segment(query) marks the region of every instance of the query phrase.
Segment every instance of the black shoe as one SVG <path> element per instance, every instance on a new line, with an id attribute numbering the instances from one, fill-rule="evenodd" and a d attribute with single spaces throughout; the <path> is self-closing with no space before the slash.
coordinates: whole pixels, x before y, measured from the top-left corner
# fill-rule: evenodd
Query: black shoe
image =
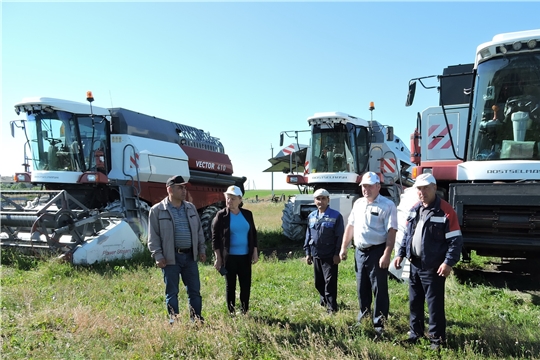
<path id="1" fill-rule="evenodd" d="M 418 343 L 420 338 L 412 336 L 414 337 L 409 337 L 405 340 L 402 341 L 403 344 L 408 345 L 413 345 Z"/>
<path id="2" fill-rule="evenodd" d="M 374 329 L 376 334 L 374 340 L 379 340 L 383 339 L 385 334 L 384 329 L 383 327 L 375 327 Z"/>

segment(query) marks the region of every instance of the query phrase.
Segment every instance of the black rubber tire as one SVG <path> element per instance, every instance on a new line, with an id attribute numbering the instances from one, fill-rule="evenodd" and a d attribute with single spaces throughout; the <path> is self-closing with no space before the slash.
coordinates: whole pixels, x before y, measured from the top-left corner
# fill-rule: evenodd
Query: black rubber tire
<path id="1" fill-rule="evenodd" d="M 282 224 L 283 234 L 288 238 L 293 241 L 297 241 L 297 242 L 305 240 L 305 235 L 306 229 L 305 225 L 293 223 L 301 220 L 300 215 L 294 213 L 294 201 L 290 201 L 285 204 L 283 211 L 282 220 Z"/>
<path id="2" fill-rule="evenodd" d="M 222 209 L 218 206 L 214 205 L 210 205 L 203 210 L 201 214 L 201 223 L 203 230 L 205 238 L 206 243 L 211 243 L 212 239 L 212 234 L 211 230 L 212 222 L 217 212 L 221 210 Z"/>

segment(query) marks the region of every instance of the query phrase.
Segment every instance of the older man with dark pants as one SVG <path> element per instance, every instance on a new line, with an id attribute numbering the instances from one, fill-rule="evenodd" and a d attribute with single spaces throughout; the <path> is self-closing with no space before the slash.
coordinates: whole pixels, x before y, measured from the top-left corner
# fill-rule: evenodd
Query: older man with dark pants
<path id="1" fill-rule="evenodd" d="M 187 292 L 190 317 L 192 321 L 196 320 L 203 321 L 201 314 L 202 306 L 202 299 L 200 293 L 200 281 L 197 260 L 206 261 L 206 248 L 204 235 L 200 219 L 196 208 L 192 203 L 185 201 L 187 192 L 186 183 L 182 176 L 173 176 L 167 180 L 166 184 L 168 196 L 151 208 L 149 214 L 149 232 L 148 247 L 158 267 L 162 269 L 165 286 L 166 305 L 172 323 L 179 311 L 178 303 L 179 281 L 181 276 Z"/>
<path id="2" fill-rule="evenodd" d="M 395 203 L 379 194 L 381 188 L 379 176 L 373 172 L 368 172 L 363 175 L 361 182 L 363 197 L 356 200 L 348 219 L 348 223 L 345 229 L 340 256 L 343 261 L 347 259 L 347 249 L 354 235 L 356 279 L 360 310 L 357 320 L 359 322 L 370 314 L 373 296 L 375 300 L 372 317 L 375 331 L 378 337 L 383 335 L 384 325 L 389 313 L 388 274 L 388 270 L 394 245 L 397 228 L 397 209 Z"/>
<path id="3" fill-rule="evenodd" d="M 462 247 L 462 236 L 456 213 L 449 203 L 437 196 L 437 187 L 435 178 L 430 174 L 422 174 L 417 177 L 414 185 L 417 189 L 420 202 L 413 206 L 407 220 L 407 224 L 402 243 L 394 262 L 395 266 L 398 270 L 404 257 L 410 260 L 409 302 L 410 310 L 410 329 L 407 341 L 411 343 L 417 342 L 424 334 L 424 302 L 427 301 L 429 316 L 429 323 L 428 336 L 431 342 L 431 349 L 436 350 L 446 342 L 445 291 L 445 281 L 450 274 L 453 266 L 459 261 Z"/>
<path id="4" fill-rule="evenodd" d="M 319 189 L 314 192 L 314 199 L 317 209 L 309 214 L 304 249 L 306 253 L 306 261 L 308 265 L 314 264 L 314 272 L 315 286 L 320 295 L 320 302 L 321 306 L 326 307 L 328 313 L 332 314 L 338 311 L 337 297 L 338 283 L 338 266 L 340 262 L 339 252 L 341 248 L 341 244 L 344 231 L 344 223 L 342 215 L 336 210 L 329 208 L 330 196 L 328 191 L 324 189 Z"/>

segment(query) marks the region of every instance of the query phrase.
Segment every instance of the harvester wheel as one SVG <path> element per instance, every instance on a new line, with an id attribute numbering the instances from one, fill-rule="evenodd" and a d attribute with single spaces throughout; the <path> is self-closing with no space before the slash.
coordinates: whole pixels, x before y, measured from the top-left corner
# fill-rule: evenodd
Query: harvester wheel
<path id="1" fill-rule="evenodd" d="M 221 208 L 217 206 L 213 205 L 211 205 L 204 209 L 201 215 L 201 224 L 204 232 L 205 238 L 206 243 L 210 243 L 212 239 L 212 232 L 211 228 L 212 222 L 217 212 L 221 210 Z"/>
<path id="2" fill-rule="evenodd" d="M 294 222 L 299 222 L 301 220 L 300 215 L 294 213 L 294 202 L 290 201 L 285 204 L 285 206 L 283 210 L 282 223 L 283 234 L 288 238 L 293 241 L 304 241 L 305 237 L 305 226 Z"/>

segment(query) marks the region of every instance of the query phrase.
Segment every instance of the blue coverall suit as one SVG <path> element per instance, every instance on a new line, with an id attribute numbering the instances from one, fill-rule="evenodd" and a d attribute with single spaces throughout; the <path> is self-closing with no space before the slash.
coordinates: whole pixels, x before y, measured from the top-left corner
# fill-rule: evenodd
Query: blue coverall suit
<path id="1" fill-rule="evenodd" d="M 342 215 L 337 211 L 327 207 L 324 213 L 320 217 L 318 209 L 309 214 L 304 247 L 306 255 L 313 257 L 315 286 L 320 295 L 320 305 L 327 307 L 328 312 L 338 312 L 337 294 L 338 265 L 334 263 L 333 256 L 339 256 L 344 230 L 344 223 Z"/>

